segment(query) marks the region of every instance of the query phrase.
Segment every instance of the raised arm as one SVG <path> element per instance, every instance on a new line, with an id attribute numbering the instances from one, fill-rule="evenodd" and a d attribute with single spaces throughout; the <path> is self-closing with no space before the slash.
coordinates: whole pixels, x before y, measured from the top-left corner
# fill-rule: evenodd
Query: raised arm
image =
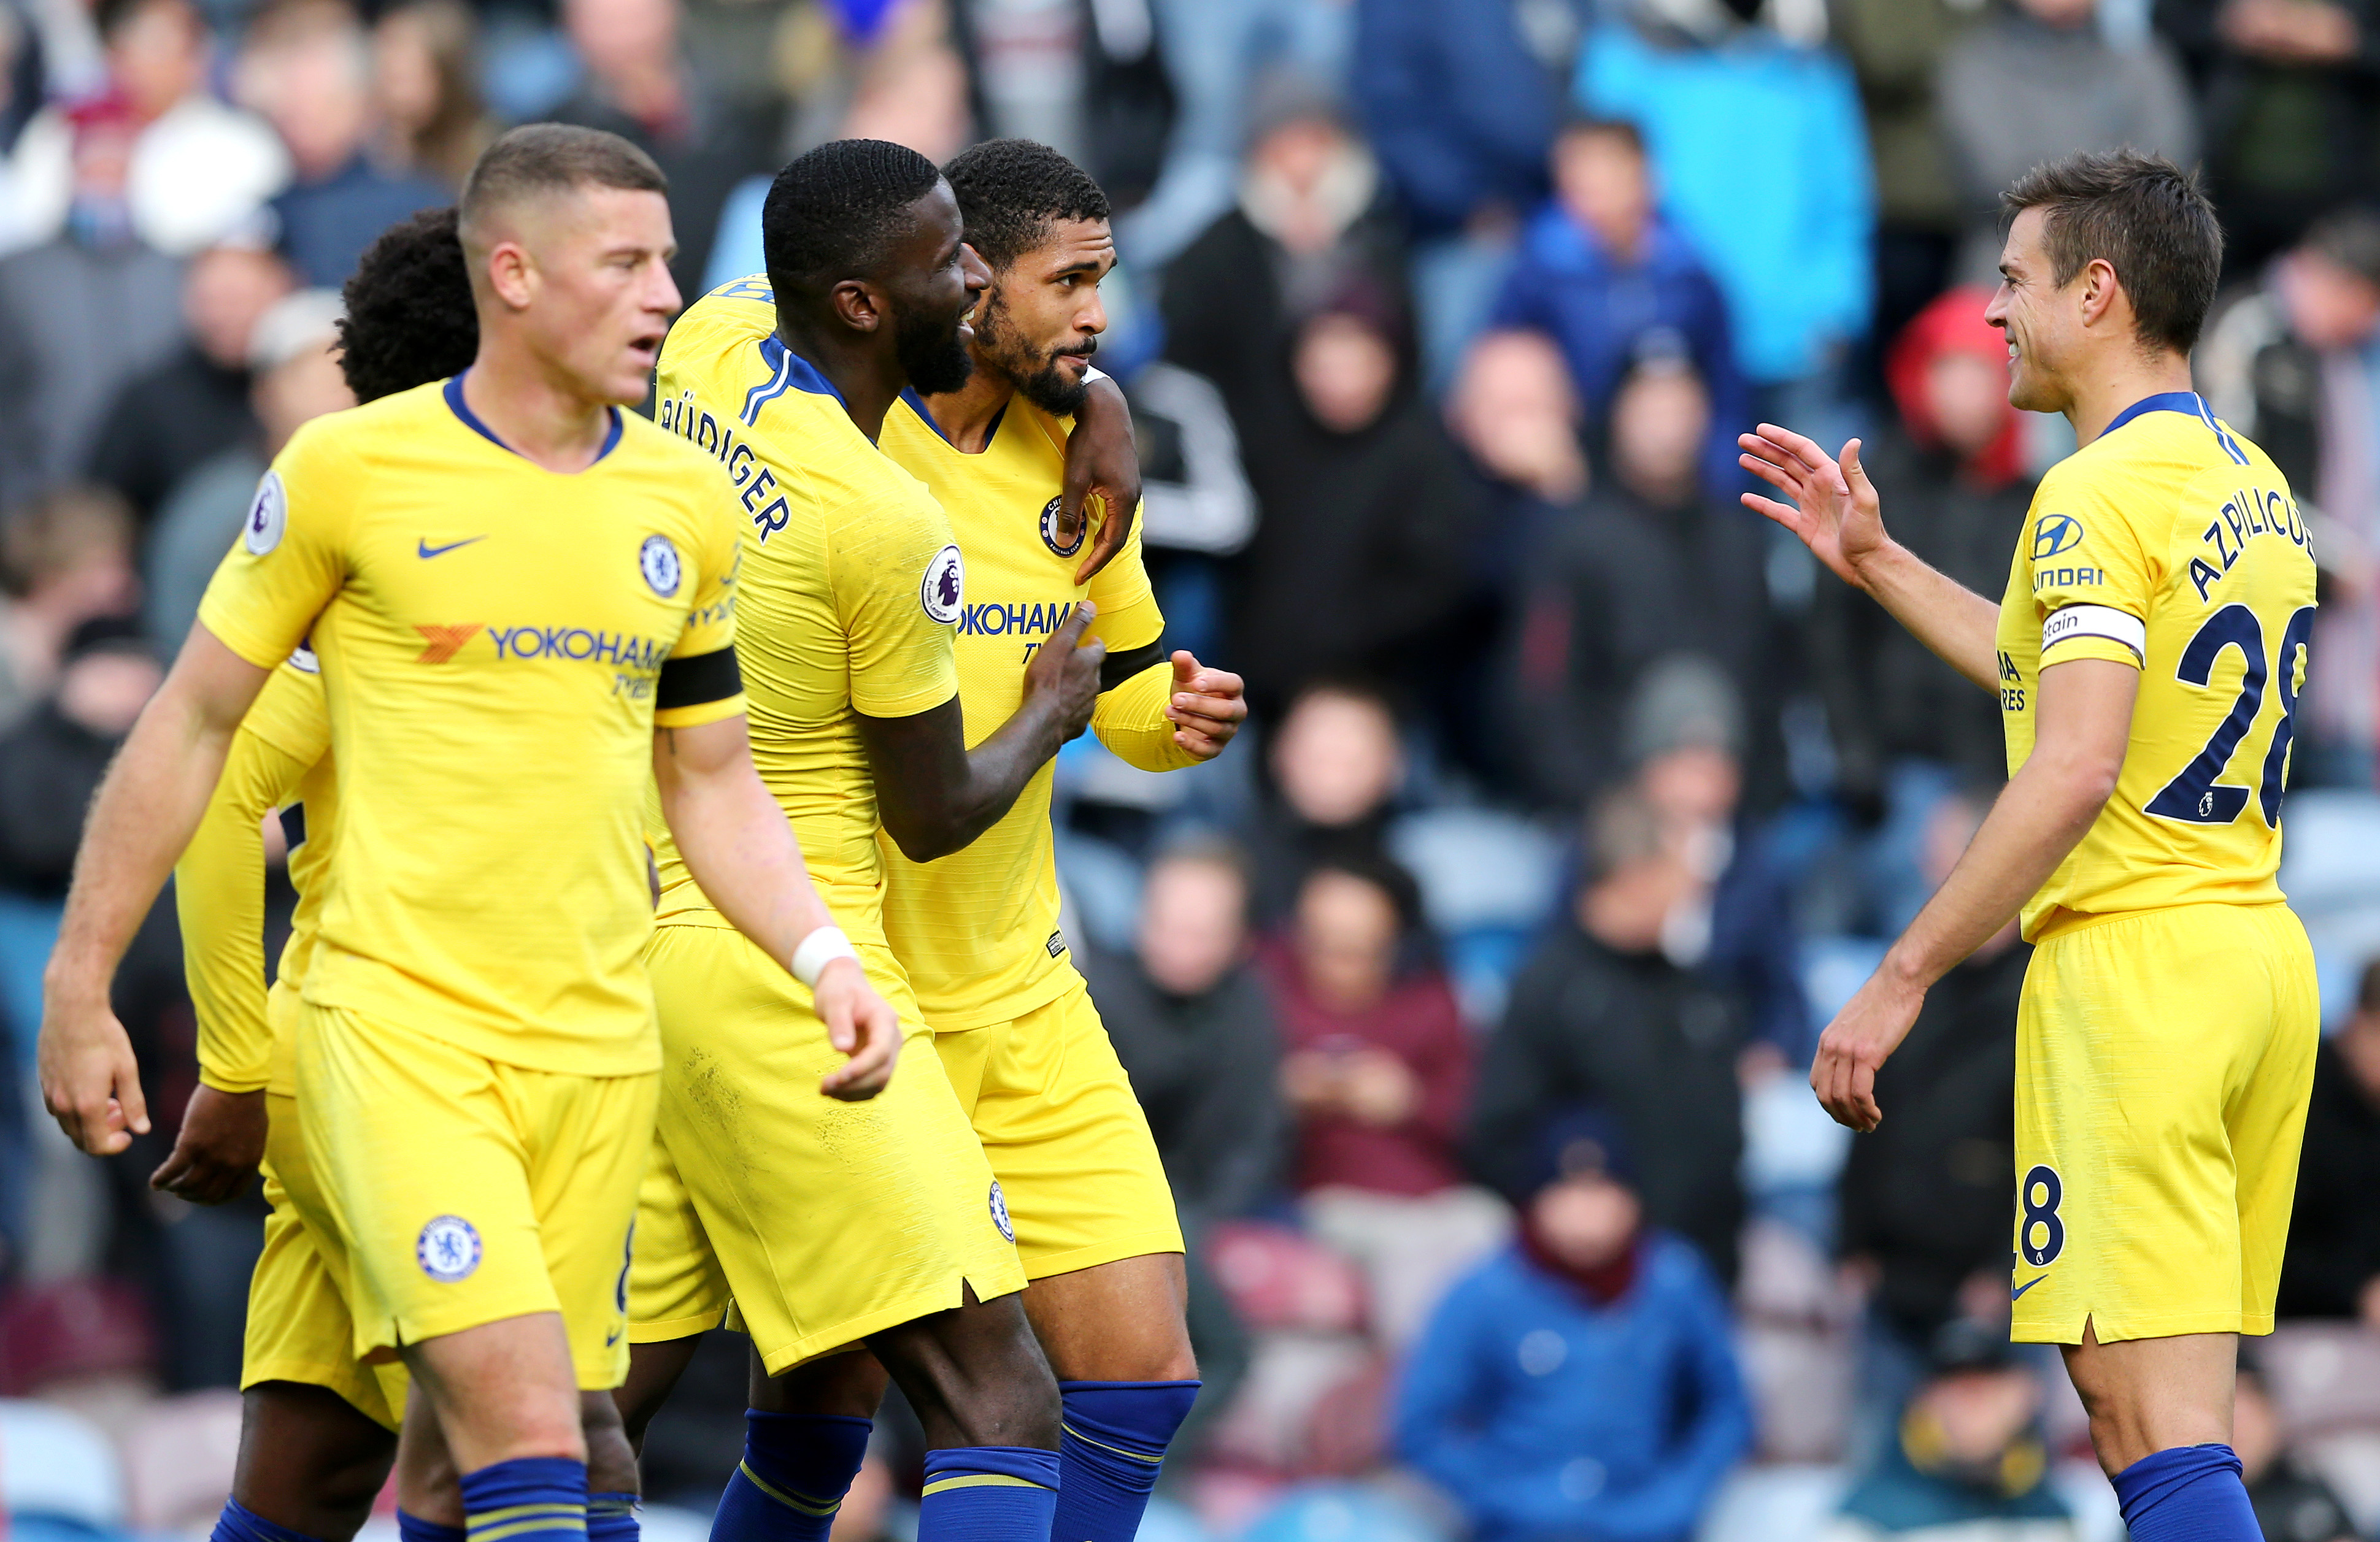
<path id="1" fill-rule="evenodd" d="M 1755 493 L 1742 494 L 1744 504 L 1793 532 L 1838 576 L 1874 597 L 1919 641 L 1985 691 L 1998 690 L 1995 636 L 1998 606 L 1931 567 L 1888 535 L 1881 520 L 1879 497 L 1859 459 L 1860 440 L 1848 441 L 1839 461 L 1803 435 L 1763 423 L 1755 433 L 1739 436 L 1742 465 L 1785 494 L 1784 503 Z"/>
<path id="2" fill-rule="evenodd" d="M 2044 667 L 2038 685 L 2038 736 L 2031 755 L 2010 781 L 1950 874 L 1821 1037 L 1810 1083 L 1836 1121 L 1864 1132 L 1876 1128 L 1883 1117 L 1873 1094 L 1876 1071 L 1912 1029 L 1930 985 L 2009 923 L 2086 834 L 2117 785 L 2128 744 L 2141 670 L 2129 663 L 2079 657 Z"/>
<path id="3" fill-rule="evenodd" d="M 751 760 L 746 718 L 740 714 L 696 726 L 656 728 L 653 766 L 664 817 L 690 872 L 707 897 L 745 935 L 812 988 L 815 1006 L 834 1047 L 850 1058 L 820 1082 L 822 1093 L 849 1102 L 871 1098 L 889 1083 L 903 1037 L 896 1013 L 871 988 L 847 944 L 812 964 L 804 952 L 841 942 L 841 934 L 808 875 L 799 845 L 783 810 L 762 783 Z"/>
<path id="4" fill-rule="evenodd" d="M 906 857 L 924 863 L 962 849 L 1005 814 L 1037 770 L 1088 724 L 1097 702 L 1106 648 L 1096 639 L 1084 641 L 1097 607 L 1080 603 L 1026 667 L 1022 702 L 1016 712 L 973 750 L 966 748 L 963 710 L 957 697 L 921 713 L 892 718 L 856 715 L 877 790 L 880 824 Z"/>
<path id="5" fill-rule="evenodd" d="M 59 935 L 44 975 L 44 1007 L 38 1049 L 39 1076 L 46 1106 L 79 1149 L 95 1155 L 114 1155 L 151 1127 L 131 1045 L 109 1002 L 115 967 L 203 817 L 239 723 L 270 672 L 244 659 L 201 624 L 194 626 L 163 687 L 143 711 L 92 801 Z"/>

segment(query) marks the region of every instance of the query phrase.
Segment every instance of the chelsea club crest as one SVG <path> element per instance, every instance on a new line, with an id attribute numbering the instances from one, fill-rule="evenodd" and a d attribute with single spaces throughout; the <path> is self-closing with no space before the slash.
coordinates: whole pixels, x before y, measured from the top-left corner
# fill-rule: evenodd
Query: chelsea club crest
<path id="1" fill-rule="evenodd" d="M 1041 512 L 1039 524 L 1040 536 L 1049 549 L 1061 558 L 1072 558 L 1081 551 L 1089 523 L 1087 515 L 1079 519 L 1071 533 L 1071 539 L 1061 542 L 1062 499 L 1051 498 Z"/>

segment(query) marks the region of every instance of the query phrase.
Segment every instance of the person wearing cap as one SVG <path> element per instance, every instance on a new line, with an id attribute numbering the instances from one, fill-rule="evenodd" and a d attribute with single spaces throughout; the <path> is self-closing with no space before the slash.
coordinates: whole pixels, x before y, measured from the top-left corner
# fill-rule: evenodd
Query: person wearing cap
<path id="1" fill-rule="evenodd" d="M 214 567 L 237 536 L 271 459 L 307 421 L 355 404 L 340 374 L 335 351 L 342 303 L 334 291 L 310 288 L 289 295 L 263 313 L 251 331 L 249 344 L 249 396 L 262 442 L 240 442 L 194 468 L 161 504 L 145 561 L 148 588 L 144 617 L 151 635 L 164 640 L 186 637 Z"/>
<path id="2" fill-rule="evenodd" d="M 2296 774 L 2344 785 L 2371 786 L 2380 751 L 2380 437 L 2372 430 L 2380 396 L 2380 366 L 2371 343 L 2380 337 L 2380 213 L 2350 207 L 2319 220 L 2248 289 L 2215 311 L 2192 362 L 2211 411 L 2267 451 L 2308 507 L 2325 584 L 2312 644 L 2324 667 L 2311 673 L 2297 719 Z"/>
<path id="3" fill-rule="evenodd" d="M 1455 1285 L 1435 1312 L 1406 1364 L 1393 1407 L 1393 1442 L 1400 1456 L 1457 1500 L 1477 1542 L 1623 1536 L 1644 1542 L 1689 1538 L 1722 1479 L 1751 1445 L 1751 1410 L 1732 1346 L 1728 1311 L 1719 1285 L 1691 1244 L 1647 1224 L 1622 1124 L 1604 1107 L 1572 1107 L 1542 1131 L 1518 1238 Z"/>
<path id="4" fill-rule="evenodd" d="M 2039 1376 L 2018 1359 L 2002 1326 L 1957 1317 L 1942 1326 L 1929 1345 L 1928 1374 L 1903 1410 L 1897 1437 L 1856 1481 L 1821 1542 L 2071 1542 L 2078 1535 L 2070 1509 L 2047 1479 L 2048 1454 L 2037 1423 L 2043 1393 Z"/>

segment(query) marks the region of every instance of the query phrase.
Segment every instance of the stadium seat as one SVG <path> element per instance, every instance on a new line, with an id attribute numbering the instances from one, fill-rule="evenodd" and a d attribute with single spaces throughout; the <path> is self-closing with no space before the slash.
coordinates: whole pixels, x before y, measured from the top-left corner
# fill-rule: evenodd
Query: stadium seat
<path id="1" fill-rule="evenodd" d="M 6 1512 L 12 1536 L 27 1536 L 23 1523 L 38 1518 L 110 1534 L 125 1526 L 129 1512 L 123 1469 L 114 1448 L 97 1427 L 78 1415 L 37 1402 L 0 1398 L 0 1512 Z"/>

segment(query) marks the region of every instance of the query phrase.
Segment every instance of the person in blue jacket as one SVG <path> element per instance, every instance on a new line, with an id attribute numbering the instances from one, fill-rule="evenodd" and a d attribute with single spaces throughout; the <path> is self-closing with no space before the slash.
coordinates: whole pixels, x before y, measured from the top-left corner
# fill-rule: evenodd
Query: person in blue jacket
<path id="1" fill-rule="evenodd" d="M 1402 1460 L 1445 1489 L 1464 1512 L 1476 1542 L 1684 1542 L 1752 1438 L 1752 1413 L 1732 1348 L 1726 1301 L 1694 1248 L 1676 1237 L 1645 1229 L 1617 1120 L 1599 1109 L 1571 1114 L 1548 1131 L 1546 1180 L 1525 1208 L 1517 1240 L 1456 1285 L 1439 1306 L 1405 1365 L 1393 1412 L 1393 1443 Z"/>

